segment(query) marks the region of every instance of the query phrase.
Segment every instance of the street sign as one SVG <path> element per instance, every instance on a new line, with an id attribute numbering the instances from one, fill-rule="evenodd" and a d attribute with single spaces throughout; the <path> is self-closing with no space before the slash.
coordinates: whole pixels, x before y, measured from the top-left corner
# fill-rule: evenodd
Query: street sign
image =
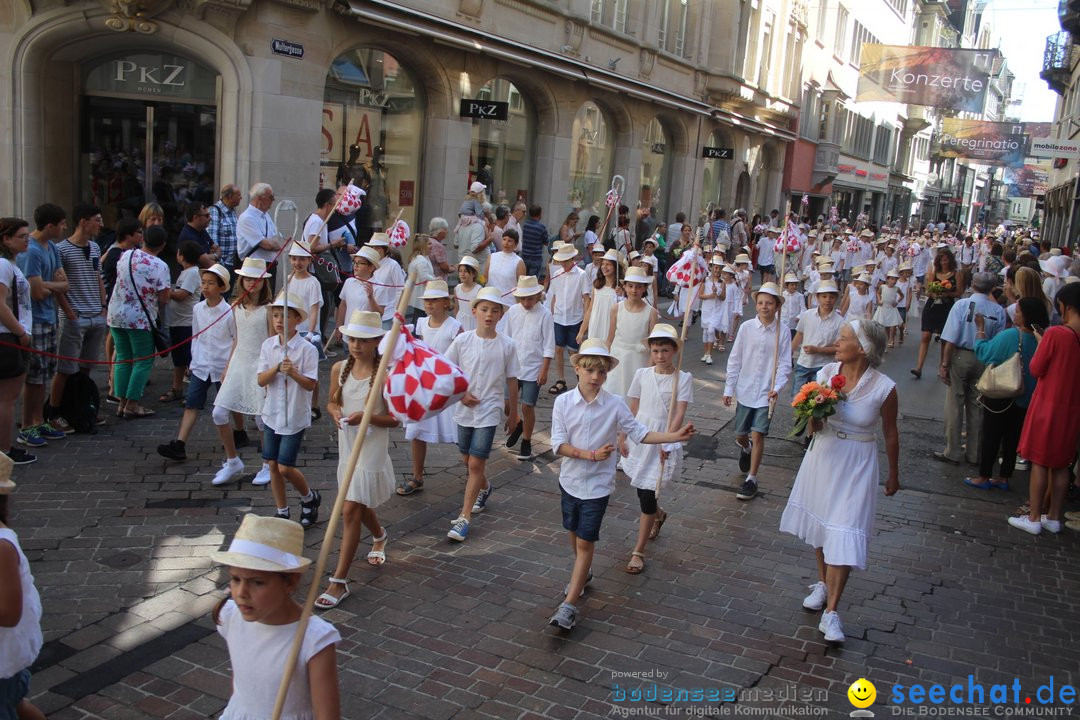
<path id="1" fill-rule="evenodd" d="M 1071 159 L 1080 157 L 1080 143 L 1075 141 L 1045 138 L 1032 138 L 1031 145 L 1028 155 L 1034 157 L 1042 157 Z"/>
<path id="2" fill-rule="evenodd" d="M 302 59 L 304 55 L 304 48 L 302 44 L 286 40 L 274 38 L 271 43 L 271 49 L 274 54 L 283 55 L 299 59 Z"/>
<path id="3" fill-rule="evenodd" d="M 732 159 L 734 156 L 734 148 L 717 147 L 703 146 L 702 151 L 702 157 L 709 159 Z"/>
<path id="4" fill-rule="evenodd" d="M 507 120 L 508 116 L 509 102 L 504 102 L 467 99 L 460 100 L 460 117 L 490 120 Z"/>

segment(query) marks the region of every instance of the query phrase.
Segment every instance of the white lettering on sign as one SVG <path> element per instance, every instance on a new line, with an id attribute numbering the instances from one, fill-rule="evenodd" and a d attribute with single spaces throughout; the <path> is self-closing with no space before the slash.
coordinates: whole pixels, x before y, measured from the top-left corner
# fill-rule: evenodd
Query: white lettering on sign
<path id="1" fill-rule="evenodd" d="M 389 96 L 384 92 L 377 92 L 367 88 L 363 88 L 359 90 L 358 99 L 358 104 L 364 106 L 392 109 Z"/>
<path id="2" fill-rule="evenodd" d="M 161 86 L 182 87 L 186 86 L 186 80 L 183 76 L 186 69 L 186 65 L 165 64 L 158 66 L 141 66 L 131 60 L 116 60 L 115 65 L 115 71 L 114 80 L 121 83 L 136 82 L 142 85 L 154 85 Z M 137 73 L 137 79 L 129 77 Z"/>
<path id="3" fill-rule="evenodd" d="M 470 102 L 468 106 L 468 115 L 474 117 L 496 117 L 498 114 L 498 106 L 492 103 L 474 102 Z"/>
<path id="4" fill-rule="evenodd" d="M 930 87 L 959 88 L 976 93 L 982 92 L 985 84 L 984 80 L 967 76 L 947 76 L 928 74 L 918 74 L 907 72 L 903 72 L 902 68 L 892 70 L 890 76 L 890 83 L 894 85 L 902 85 L 911 86 L 924 85 Z"/>

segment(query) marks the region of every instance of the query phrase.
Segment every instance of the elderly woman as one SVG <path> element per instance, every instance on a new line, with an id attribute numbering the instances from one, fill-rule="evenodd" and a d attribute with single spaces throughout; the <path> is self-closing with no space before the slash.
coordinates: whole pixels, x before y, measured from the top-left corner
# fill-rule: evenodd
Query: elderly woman
<path id="1" fill-rule="evenodd" d="M 843 391 L 847 396 L 828 420 L 812 422 L 813 440 L 803 460 L 781 520 L 780 531 L 796 535 L 815 548 L 819 578 L 802 604 L 808 611 L 825 609 L 818 627 L 828 642 L 844 642 L 844 634 L 837 608 L 852 566 L 865 570 L 868 541 L 874 518 L 879 477 L 876 431 L 879 421 L 882 426 L 889 465 L 884 494 L 890 497 L 900 489 L 898 474 L 899 440 L 897 425 L 898 400 L 894 381 L 877 370 L 886 350 L 886 331 L 880 324 L 859 318 L 843 325 L 836 346 L 836 362 L 824 366 L 817 376 L 818 383 L 831 384 L 836 376 L 843 378 Z"/>
<path id="2" fill-rule="evenodd" d="M 448 261 L 448 254 L 446 248 L 446 239 L 449 232 L 449 226 L 447 220 L 441 217 L 433 217 L 429 222 L 428 230 L 429 242 L 428 256 L 433 268 L 436 278 L 445 280 L 452 269 Z"/>

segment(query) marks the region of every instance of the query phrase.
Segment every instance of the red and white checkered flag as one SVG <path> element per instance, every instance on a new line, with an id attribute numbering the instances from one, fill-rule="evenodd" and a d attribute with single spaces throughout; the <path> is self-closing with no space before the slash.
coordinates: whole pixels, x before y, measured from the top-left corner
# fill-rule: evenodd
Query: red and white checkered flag
<path id="1" fill-rule="evenodd" d="M 394 350 L 392 369 L 388 371 L 384 391 L 390 413 L 401 422 L 418 422 L 434 415 L 462 399 L 468 388 L 469 380 L 459 367 L 413 336 L 406 327 L 402 326 L 397 346 Z M 385 352 L 384 348 L 380 345 L 380 352 Z"/>
<path id="2" fill-rule="evenodd" d="M 406 246 L 411 235 L 410 229 L 407 223 L 401 219 L 397 219 L 388 232 L 391 246 L 398 247 Z"/>
<path id="3" fill-rule="evenodd" d="M 694 284 L 701 284 L 708 273 L 708 265 L 703 257 L 693 250 L 687 250 L 667 271 L 666 276 L 669 281 L 683 287 L 688 287 Z"/>

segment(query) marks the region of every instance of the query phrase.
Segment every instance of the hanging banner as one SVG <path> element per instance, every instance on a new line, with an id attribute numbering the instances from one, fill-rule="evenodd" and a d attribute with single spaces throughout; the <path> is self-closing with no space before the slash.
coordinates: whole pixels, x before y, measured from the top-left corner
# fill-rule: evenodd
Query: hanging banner
<path id="1" fill-rule="evenodd" d="M 983 111 L 990 74 L 993 70 L 998 53 L 994 50 L 968 50 L 918 46 L 914 47 L 864 43 L 861 50 L 860 73 L 856 98 L 858 102 L 871 101 L 895 102 L 979 113 Z"/>
<path id="2" fill-rule="evenodd" d="M 1048 189 L 1050 173 L 1051 169 L 1049 163 L 1040 163 L 1036 164 L 1026 164 L 1020 167 L 1005 169 L 1003 182 L 1008 188 L 1008 197 L 1031 197 L 1037 195 L 1045 195 Z"/>
<path id="3" fill-rule="evenodd" d="M 947 117 L 943 119 L 941 133 L 935 136 L 935 155 L 947 158 L 962 158 L 976 161 L 983 164 L 1017 166 L 1022 166 L 1029 147 L 1029 136 L 1024 123 L 1003 123 Z"/>

